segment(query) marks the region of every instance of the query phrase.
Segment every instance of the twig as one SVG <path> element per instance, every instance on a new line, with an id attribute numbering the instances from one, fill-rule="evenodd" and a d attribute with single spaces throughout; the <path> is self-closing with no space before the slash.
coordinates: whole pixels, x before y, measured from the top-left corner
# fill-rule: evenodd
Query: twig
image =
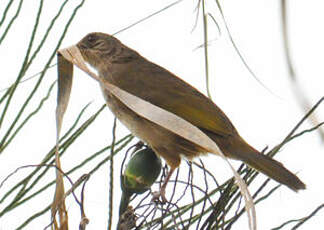
<path id="1" fill-rule="evenodd" d="M 281 15 L 282 31 L 282 38 L 284 49 L 284 51 L 286 62 L 288 69 L 289 77 L 291 81 L 293 92 L 294 93 L 301 108 L 305 111 L 307 111 L 311 106 L 309 99 L 305 96 L 305 92 L 299 82 L 296 73 L 291 56 L 289 40 L 288 26 L 287 1 L 285 0 L 281 0 L 281 7 L 280 11 Z M 313 125 L 316 125 L 320 122 L 318 122 L 318 117 L 314 114 L 313 114 L 307 118 L 310 120 Z M 322 141 L 324 141 L 324 130 L 322 129 L 318 129 L 318 131 Z"/>
<path id="2" fill-rule="evenodd" d="M 86 217 L 84 209 L 84 194 L 85 186 L 87 182 L 89 179 L 89 174 L 86 174 L 87 177 L 86 178 L 83 184 L 81 192 L 81 204 L 80 208 L 81 212 L 81 220 L 79 226 L 79 230 L 84 230 L 86 229 L 86 225 L 89 223 L 89 219 Z"/>
<path id="3" fill-rule="evenodd" d="M 135 26 L 158 14 L 177 4 L 181 2 L 182 1 L 184 0 L 180 0 L 176 1 L 155 12 L 129 25 L 119 30 L 112 34 L 114 35 L 118 34 Z"/>
<path id="4" fill-rule="evenodd" d="M 115 116 L 114 120 L 112 132 L 112 141 L 111 148 L 110 168 L 110 179 L 109 196 L 109 200 L 108 219 L 108 224 L 107 229 L 110 230 L 111 230 L 112 226 L 113 207 L 113 201 L 114 175 L 114 160 L 113 162 L 114 154 L 115 139 L 116 131 L 116 118 Z"/>
<path id="5" fill-rule="evenodd" d="M 290 229 L 294 230 L 298 228 L 307 221 L 311 218 L 315 216 L 315 214 L 323 208 L 324 208 L 324 204 L 322 204 L 319 206 L 311 213 L 309 215 L 299 219 L 290 220 L 275 228 L 271 229 L 272 230 L 278 230 L 282 228 L 291 223 L 297 222 L 299 222 Z"/>
<path id="6" fill-rule="evenodd" d="M 280 144 L 273 148 L 268 154 L 268 155 L 272 156 L 281 149 L 282 146 L 291 140 L 291 137 L 296 131 L 304 122 L 317 108 L 322 102 L 323 102 L 324 98 L 323 96 L 311 109 L 307 112 L 297 124 L 289 133 Z"/>

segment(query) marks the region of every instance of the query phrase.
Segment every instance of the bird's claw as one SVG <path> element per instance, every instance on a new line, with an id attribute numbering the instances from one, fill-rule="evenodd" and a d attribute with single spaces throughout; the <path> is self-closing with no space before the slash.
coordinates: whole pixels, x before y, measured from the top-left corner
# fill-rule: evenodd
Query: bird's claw
<path id="1" fill-rule="evenodd" d="M 165 191 L 163 190 L 159 190 L 161 191 L 156 191 L 152 193 L 152 201 L 155 202 L 163 204 L 167 203 L 167 200 L 165 196 Z M 161 197 L 161 201 L 160 199 Z"/>

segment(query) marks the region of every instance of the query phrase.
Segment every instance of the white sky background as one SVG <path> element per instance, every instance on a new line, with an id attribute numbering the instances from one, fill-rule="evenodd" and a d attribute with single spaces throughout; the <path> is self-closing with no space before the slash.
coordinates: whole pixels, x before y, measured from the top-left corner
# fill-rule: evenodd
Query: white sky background
<path id="1" fill-rule="evenodd" d="M 283 56 L 279 15 L 279 1 L 253 0 L 238 1 L 228 0 L 222 4 L 229 28 L 236 43 L 249 65 L 258 77 L 274 94 L 270 93 L 254 80 L 242 63 L 231 44 L 214 1 L 209 1 L 207 11 L 213 14 L 220 25 L 221 36 L 210 19 L 209 37 L 212 42 L 209 48 L 210 58 L 210 83 L 213 100 L 228 116 L 241 134 L 251 145 L 260 150 L 267 146 L 271 148 L 280 142 L 304 115 L 292 92 Z M 166 68 L 205 93 L 204 56 L 203 49 L 194 50 L 203 43 L 202 20 L 201 14 L 196 29 L 191 33 L 195 23 L 196 15 L 194 11 L 197 1 L 186 0 L 162 13 L 136 26 L 117 35 L 122 42 L 134 49 L 150 60 Z M 269 229 L 275 227 L 288 220 L 300 218 L 311 213 L 319 204 L 323 203 L 323 147 L 317 134 L 315 132 L 303 136 L 285 146 L 276 157 L 291 171 L 298 172 L 298 176 L 307 184 L 307 190 L 295 193 L 283 186 L 270 198 L 256 207 L 259 229 Z M 291 40 L 292 55 L 298 77 L 313 105 L 323 94 L 323 41 L 324 3 L 320 1 L 294 1 L 293 5 L 289 3 L 289 32 Z M 89 32 L 101 31 L 111 34 L 160 9 L 174 1 L 87 1 L 79 11 L 66 36 L 61 48 L 74 44 Z M 38 163 L 55 143 L 55 124 L 56 88 L 44 108 L 24 129 L 15 140 L 0 156 L 0 180 L 19 166 Z M 0 60 L 1 66 L 0 89 L 7 87 L 14 81 L 24 56 L 38 7 L 37 1 L 24 1 L 21 15 L 0 47 Z M 113 117 L 107 108 L 92 127 L 73 144 L 62 159 L 63 169 L 68 169 L 73 165 L 111 142 L 111 132 Z M 69 128 L 79 112 L 88 102 L 92 103 L 82 119 L 85 120 L 104 103 L 98 84 L 76 68 L 72 93 L 68 109 L 63 122 L 63 133 Z M 85 210 L 90 222 L 87 229 L 106 229 L 108 209 L 108 164 L 91 178 L 86 187 L 86 197 Z M 17 216 L 26 218 L 40 207 L 36 205 L 42 200 L 46 205 L 52 199 L 53 191 L 47 190 L 46 194 L 41 195 L 35 202 L 35 206 L 24 206 L 0 219 L 0 229 L 13 229 L 17 224 Z M 218 178 L 227 179 L 231 174 L 226 164 L 218 157 L 208 156 L 207 168 L 212 170 Z M 50 19 L 56 14 L 61 1 L 45 1 L 40 30 L 44 32 Z M 24 88 L 28 93 L 35 82 L 35 79 L 20 85 L 16 98 L 17 107 L 12 103 L 8 117 L 16 113 L 24 98 Z M 68 204 L 71 225 L 71 229 L 76 229 L 80 218 L 78 208 L 71 198 Z M 318 229 L 324 226 L 324 213 L 321 211 L 300 229 Z M 52 68 L 45 76 L 43 88 L 37 95 L 43 98 L 48 87 L 57 77 L 56 68 Z M 42 218 L 29 225 L 26 229 L 41 229 L 49 223 L 50 217 L 49 212 L 46 218 Z M 45 61 L 38 58 L 24 77 L 28 77 L 40 71 Z M 52 32 L 43 53 L 48 55 L 56 44 L 57 34 Z M 246 215 L 232 229 L 248 229 Z M 125 135 L 128 131 L 118 122 L 117 138 Z M 6 183 L 12 184 L 29 171 L 25 169 Z M 120 198 L 116 196 L 115 203 L 115 218 Z M 2 12 L 7 2 L 0 2 L 0 12 Z M 317 112 L 322 122 L 323 112 L 321 107 Z M 27 111 L 31 111 L 37 106 L 36 101 Z M 7 189 L 0 188 L 0 198 Z M 72 177 L 75 181 L 81 174 L 73 174 Z M 63 13 L 68 17 L 71 11 L 66 9 Z M 3 131 L 7 129 L 10 123 L 4 123 Z M 119 190 L 119 184 L 115 184 L 116 194 Z M 312 127 L 307 122 L 302 128 Z M 115 175 L 118 182 L 119 169 Z M 72 11 L 75 4 L 69 3 Z M 58 33 L 63 29 L 56 26 Z M 121 158 L 117 158 L 116 168 Z M 0 36 L 4 29 L 0 28 Z M 290 229 L 291 225 L 283 229 Z"/>

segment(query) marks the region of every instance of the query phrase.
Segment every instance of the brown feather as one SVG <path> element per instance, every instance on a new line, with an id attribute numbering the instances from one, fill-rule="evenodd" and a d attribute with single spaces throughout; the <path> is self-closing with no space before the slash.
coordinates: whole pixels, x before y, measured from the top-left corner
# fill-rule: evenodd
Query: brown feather
<path id="1" fill-rule="evenodd" d="M 215 142 L 228 158 L 240 160 L 246 163 L 277 181 L 286 185 L 294 190 L 304 189 L 305 185 L 292 173 L 287 170 L 282 164 L 260 153 L 245 142 L 240 136 L 231 122 L 223 112 L 208 98 L 196 89 L 167 70 L 149 61 L 133 50 L 124 45 L 114 37 L 101 33 L 93 33 L 88 35 L 79 42 L 78 46 L 85 60 L 91 65 L 98 70 L 100 77 L 122 89 L 134 95 L 181 117 L 202 130 Z M 116 116 L 130 131 L 152 147 L 156 153 L 163 157 L 171 167 L 171 172 L 175 168 L 179 166 L 182 155 L 190 159 L 207 151 L 167 130 L 139 116 L 134 112 L 129 109 L 109 92 L 103 89 L 106 100 L 109 107 Z"/>

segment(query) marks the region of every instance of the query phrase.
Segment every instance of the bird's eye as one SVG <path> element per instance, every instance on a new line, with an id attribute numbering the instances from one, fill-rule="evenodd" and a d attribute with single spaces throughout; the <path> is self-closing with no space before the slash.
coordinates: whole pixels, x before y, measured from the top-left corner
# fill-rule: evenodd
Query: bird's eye
<path id="1" fill-rule="evenodd" d="M 87 41 L 90 43 L 93 43 L 96 39 L 94 35 L 90 35 L 87 37 Z"/>

